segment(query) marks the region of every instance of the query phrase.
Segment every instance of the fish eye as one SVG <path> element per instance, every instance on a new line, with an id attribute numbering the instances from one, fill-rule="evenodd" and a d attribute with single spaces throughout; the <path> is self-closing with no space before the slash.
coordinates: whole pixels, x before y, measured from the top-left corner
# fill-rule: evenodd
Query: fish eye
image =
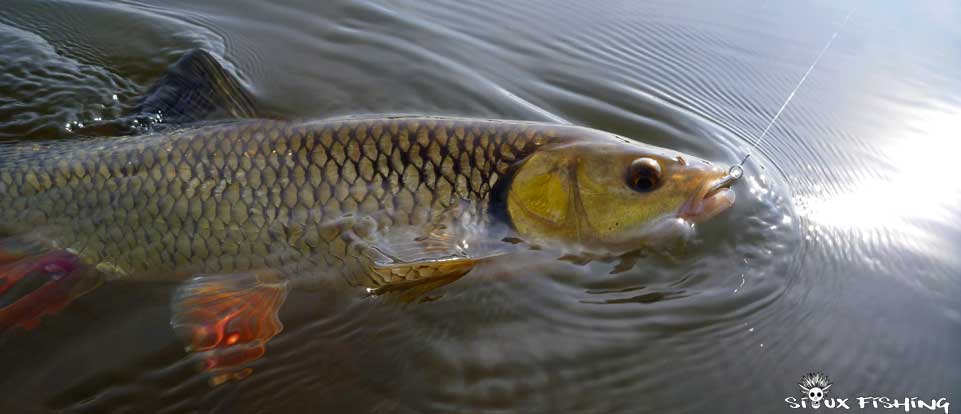
<path id="1" fill-rule="evenodd" d="M 629 187 L 633 190 L 639 192 L 647 192 L 652 191 L 657 188 L 660 183 L 661 173 L 661 169 L 660 165 L 656 160 L 649 158 L 640 158 L 633 161 L 628 168 L 626 180 Z"/>

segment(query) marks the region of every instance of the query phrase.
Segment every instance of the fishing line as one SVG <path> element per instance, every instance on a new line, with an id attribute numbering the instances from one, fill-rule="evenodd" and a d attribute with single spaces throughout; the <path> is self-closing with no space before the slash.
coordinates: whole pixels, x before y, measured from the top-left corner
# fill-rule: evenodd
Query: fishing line
<path id="1" fill-rule="evenodd" d="M 760 135 L 753 143 L 739 164 L 732 166 L 729 171 L 729 176 L 735 180 L 740 178 L 743 173 L 743 165 L 747 160 L 763 141 L 771 128 L 794 97 L 795 95 L 820 61 L 823 56 L 830 48 L 837 37 L 847 24 L 856 9 L 852 8 L 847 15 L 839 28 L 834 33 L 825 45 L 781 106 L 769 122 Z"/>

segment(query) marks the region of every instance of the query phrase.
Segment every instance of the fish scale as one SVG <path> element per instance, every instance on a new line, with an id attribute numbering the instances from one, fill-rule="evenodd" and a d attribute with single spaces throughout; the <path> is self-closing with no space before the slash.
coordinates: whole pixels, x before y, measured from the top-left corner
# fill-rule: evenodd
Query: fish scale
<path id="1" fill-rule="evenodd" d="M 6 234 L 38 233 L 53 246 L 70 250 L 111 277 L 143 280 L 180 279 L 198 272 L 232 272 L 262 268 L 282 269 L 298 264 L 315 269 L 318 263 L 330 269 L 348 269 L 365 261 L 366 253 L 351 246 L 372 232 L 402 226 L 428 229 L 453 225 L 459 217 L 451 212 L 465 206 L 476 220 L 488 222 L 492 190 L 519 158 L 557 137 L 565 127 L 521 123 L 433 118 L 391 118 L 304 122 L 253 120 L 199 127 L 166 134 L 72 142 L 6 145 L 0 151 L 0 223 Z M 391 281 L 375 278 L 354 283 L 377 286 Z M 355 224 L 362 218 L 372 230 Z"/>
<path id="2" fill-rule="evenodd" d="M 0 333 L 12 328 L 30 329 L 107 280 L 184 281 L 172 295 L 170 324 L 201 362 L 212 386 L 251 375 L 249 363 L 265 355 L 267 342 L 284 329 L 278 313 L 291 288 L 324 288 L 336 275 L 372 294 L 406 302 L 437 299 L 430 293 L 465 276 L 479 265 L 529 247 L 592 257 L 615 257 L 692 234 L 694 223 L 706 220 L 734 205 L 733 176 L 706 161 L 590 128 L 521 122 L 429 117 L 344 118 L 306 122 L 269 120 L 272 116 L 258 111 L 249 94 L 206 51 L 189 51 L 150 88 L 134 110 L 122 118 L 90 126 L 89 132 L 106 132 L 127 137 L 0 144 Z M 166 129 L 139 136 L 137 128 L 167 119 Z"/>

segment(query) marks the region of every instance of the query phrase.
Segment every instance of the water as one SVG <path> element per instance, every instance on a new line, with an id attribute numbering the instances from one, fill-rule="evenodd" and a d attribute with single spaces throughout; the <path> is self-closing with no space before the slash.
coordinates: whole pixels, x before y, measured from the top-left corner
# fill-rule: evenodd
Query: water
<path id="1" fill-rule="evenodd" d="M 369 299 L 347 288 L 292 294 L 281 314 L 286 327 L 247 380 L 211 389 L 168 327 L 170 285 L 113 284 L 87 295 L 34 331 L 0 336 L 0 412 L 752 412 L 791 412 L 783 398 L 800 395 L 796 383 L 805 372 L 822 371 L 833 380 L 832 395 L 941 398 L 961 405 L 961 255 L 961 185 L 956 172 L 961 105 L 961 6 L 953 2 L 770 1 L 766 2 L 633 1 L 329 2 L 167 1 L 107 3 L 6 0 L 0 7 L 0 137 L 5 140 L 71 139 L 82 124 L 118 117 L 182 52 L 199 46 L 222 58 L 271 112 L 302 119 L 361 113 L 417 113 L 550 121 L 590 126 L 721 162 L 738 162 L 852 7 L 857 11 L 745 167 L 735 208 L 701 229 L 700 241 L 676 257 L 647 257 L 624 269 L 615 263 L 576 264 L 533 253 L 520 260 L 488 266 L 447 288 L 439 301 L 407 307 Z"/>

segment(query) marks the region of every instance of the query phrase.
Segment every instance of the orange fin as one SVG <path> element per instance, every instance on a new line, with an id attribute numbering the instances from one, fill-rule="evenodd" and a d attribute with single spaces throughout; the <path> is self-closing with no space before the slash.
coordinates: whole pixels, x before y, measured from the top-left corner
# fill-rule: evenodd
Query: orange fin
<path id="1" fill-rule="evenodd" d="M 230 380 L 244 378 L 253 371 L 244 365 L 259 358 L 265 353 L 265 344 L 283 329 L 278 312 L 286 297 L 288 289 L 285 281 L 273 274 L 252 272 L 247 273 L 194 277 L 176 291 L 172 306 L 173 313 L 171 324 L 187 344 L 187 350 L 200 355 L 204 359 L 200 370 L 214 374 L 209 381 L 214 387 Z"/>
<path id="2" fill-rule="evenodd" d="M 6 238 L 0 239 L 0 265 L 4 265 L 13 262 L 30 255 L 38 256 L 42 254 L 45 250 L 39 243 L 15 237 Z"/>
<path id="3" fill-rule="evenodd" d="M 17 327 L 32 329 L 38 326 L 43 316 L 57 313 L 73 300 L 101 284 L 101 279 L 84 267 L 77 256 L 64 251 L 55 251 L 38 254 L 33 252 L 5 250 L 0 255 L 0 331 Z"/>

